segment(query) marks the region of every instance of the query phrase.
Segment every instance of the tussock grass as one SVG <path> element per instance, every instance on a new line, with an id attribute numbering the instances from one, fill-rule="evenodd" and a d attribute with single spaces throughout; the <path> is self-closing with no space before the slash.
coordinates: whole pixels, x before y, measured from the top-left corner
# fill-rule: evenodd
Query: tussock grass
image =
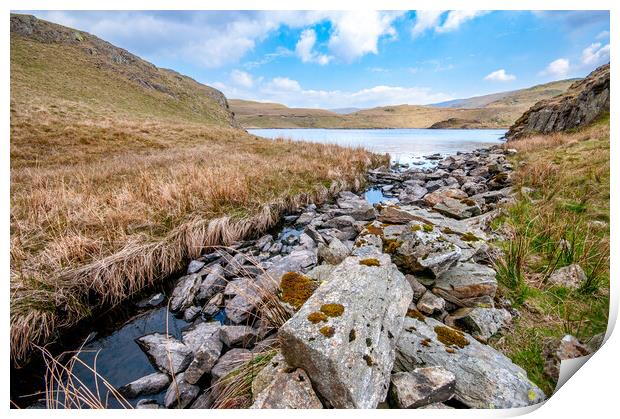
<path id="1" fill-rule="evenodd" d="M 495 222 L 495 226 L 508 231 L 508 239 L 501 244 L 505 251 L 504 259 L 499 261 L 497 267 L 501 293 L 509 297 L 518 306 L 521 313 L 513 332 L 492 343 L 505 352 L 518 364 L 527 369 L 529 377 L 551 395 L 556 384 L 544 374 L 543 339 L 551 337 L 560 337 L 569 332 L 584 341 L 606 330 L 609 304 L 609 215 L 610 181 L 609 120 L 607 115 L 590 126 L 576 131 L 533 137 L 507 143 L 506 147 L 518 149 L 519 153 L 514 157 L 517 201 L 506 209 L 506 214 Z M 577 291 L 547 284 L 547 280 L 554 270 L 577 262 L 585 270 L 587 278 Z"/>

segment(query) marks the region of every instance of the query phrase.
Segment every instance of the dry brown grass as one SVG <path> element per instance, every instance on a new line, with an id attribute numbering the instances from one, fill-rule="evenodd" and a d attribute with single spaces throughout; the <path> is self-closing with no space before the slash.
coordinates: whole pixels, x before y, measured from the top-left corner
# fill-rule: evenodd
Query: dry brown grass
<path id="1" fill-rule="evenodd" d="M 118 303 L 144 287 L 181 269 L 188 258 L 197 257 L 206 246 L 229 243 L 264 230 L 275 224 L 281 213 L 315 200 L 321 200 L 343 188 L 360 186 L 365 170 L 381 160 L 361 149 L 349 149 L 326 145 L 261 140 L 238 130 L 145 118 L 104 116 L 89 119 L 87 111 L 72 113 L 69 104 L 56 102 L 53 107 L 23 100 L 12 102 L 11 135 L 11 346 L 14 359 L 24 358 L 33 343 L 46 343 L 57 332 L 73 325 L 99 306 Z"/>

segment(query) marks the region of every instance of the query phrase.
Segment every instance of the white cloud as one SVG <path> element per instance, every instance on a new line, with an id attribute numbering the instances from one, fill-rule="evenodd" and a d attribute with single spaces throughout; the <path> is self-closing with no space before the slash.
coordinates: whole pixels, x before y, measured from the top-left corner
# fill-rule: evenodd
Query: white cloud
<path id="1" fill-rule="evenodd" d="M 400 104 L 426 104 L 439 102 L 452 99 L 452 96 L 422 87 L 409 87 L 380 85 L 361 89 L 356 91 L 332 90 L 316 90 L 303 88 L 298 81 L 284 77 L 276 77 L 266 81 L 257 81 L 253 89 L 247 89 L 232 85 L 230 86 L 217 82 L 211 84 L 224 92 L 230 98 L 243 98 L 253 100 L 282 103 L 294 107 L 330 108 L 351 107 L 358 107 L 362 108 Z"/>
<path id="2" fill-rule="evenodd" d="M 560 58 L 551 62 L 540 74 L 543 75 L 548 75 L 556 77 L 565 77 L 568 73 L 570 69 L 570 61 L 565 58 Z"/>
<path id="3" fill-rule="evenodd" d="M 393 21 L 405 12 L 384 12 L 359 10 L 357 11 L 339 12 L 331 17 L 333 31 L 328 42 L 329 51 L 345 61 L 350 62 L 368 53 L 378 54 L 378 42 L 381 37 L 396 37 L 396 31 L 392 25 Z"/>
<path id="4" fill-rule="evenodd" d="M 604 39 L 609 38 L 610 34 L 610 32 L 606 30 L 601 32 L 596 36 L 596 39 Z"/>
<path id="5" fill-rule="evenodd" d="M 231 79 L 235 84 L 246 88 L 250 88 L 253 86 L 254 82 L 252 75 L 246 72 L 239 70 L 233 70 L 230 75 Z"/>
<path id="6" fill-rule="evenodd" d="M 317 37 L 316 32 L 312 29 L 305 29 L 301 34 L 299 40 L 296 45 L 295 51 L 296 53 L 304 63 L 317 63 L 321 65 L 325 65 L 328 64 L 332 57 L 323 54 L 319 54 L 314 51 Z"/>
<path id="7" fill-rule="evenodd" d="M 469 10 L 467 11 L 450 11 L 448 14 L 446 19 L 443 24 L 435 29 L 438 32 L 446 32 L 453 31 L 457 29 L 464 23 L 477 17 L 482 16 L 488 13 L 489 11 Z"/>
<path id="8" fill-rule="evenodd" d="M 516 79 L 516 76 L 511 74 L 506 73 L 505 69 L 500 69 L 495 71 L 494 71 L 484 77 L 484 80 L 495 81 L 505 82 L 506 81 L 512 81 Z"/>
<path id="9" fill-rule="evenodd" d="M 472 10 L 461 10 L 449 11 L 446 15 L 444 10 L 430 10 L 428 11 L 417 11 L 414 24 L 412 28 L 412 35 L 417 36 L 428 30 L 433 30 L 437 33 L 444 33 L 457 30 L 462 24 L 477 17 L 479 17 L 489 13 L 488 11 Z"/>
<path id="10" fill-rule="evenodd" d="M 605 63 L 609 61 L 610 57 L 610 44 L 603 45 L 597 42 L 592 44 L 588 47 L 583 50 L 581 59 L 583 64 L 588 65 L 597 65 Z"/>

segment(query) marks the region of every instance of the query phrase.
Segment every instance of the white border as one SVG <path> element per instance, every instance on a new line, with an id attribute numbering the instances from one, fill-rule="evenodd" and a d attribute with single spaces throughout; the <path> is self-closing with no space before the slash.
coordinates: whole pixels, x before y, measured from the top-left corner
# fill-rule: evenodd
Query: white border
<path id="1" fill-rule="evenodd" d="M 0 155 L 3 176 L 0 185 L 4 197 L 0 211 L 3 219 L 1 249 L 0 256 L 5 279 L 2 311 L 5 316 L 2 329 L 4 337 L 2 387 L 8 394 L 9 382 L 9 265 L 9 197 L 10 189 L 9 150 L 9 101 L 10 97 L 9 48 L 9 22 L 8 15 L 10 10 L 62 10 L 81 9 L 140 10 L 144 9 L 169 10 L 196 10 L 200 9 L 223 10 L 248 9 L 274 10 L 301 9 L 313 10 L 324 9 L 338 10 L 353 9 L 476 9 L 499 10 L 611 10 L 611 37 L 612 55 L 615 56 L 618 39 L 616 28 L 618 21 L 618 2 L 598 0 L 581 1 L 573 0 L 505 0 L 501 2 L 484 0 L 471 0 L 467 2 L 452 0 L 430 2 L 413 0 L 409 1 L 384 0 L 380 2 L 332 0 L 301 0 L 293 2 L 284 0 L 245 1 L 241 0 L 198 1 L 178 0 L 173 2 L 162 0 L 110 0 L 98 3 L 81 0 L 62 0 L 52 1 L 32 0 L 18 1 L 11 0 L 3 2 L 2 39 L 1 45 L 3 58 L 2 75 L 3 80 L 2 123 L 3 141 Z M 620 371 L 618 357 L 620 346 L 618 333 L 611 335 L 618 314 L 617 253 L 615 217 L 611 225 L 611 295 L 610 322 L 607 335 L 608 341 L 587 363 L 587 367 L 580 369 L 541 409 L 525 409 L 494 411 L 490 410 L 419 410 L 414 413 L 396 410 L 384 411 L 378 410 L 371 414 L 380 416 L 403 417 L 417 416 L 430 417 L 482 417 L 515 416 L 532 410 L 530 418 L 547 418 L 551 415 L 566 417 L 608 417 L 617 402 L 617 382 Z M 615 143 L 618 126 L 614 111 L 618 109 L 615 99 L 618 95 L 617 85 L 612 82 L 611 155 L 612 163 L 611 184 L 612 196 L 617 198 L 618 172 L 614 165 L 618 163 L 618 147 Z M 213 416 L 229 418 L 238 415 L 249 415 L 268 418 L 284 417 L 290 413 L 283 411 L 205 411 L 187 410 L 182 414 L 194 417 Z M 302 417 L 328 416 L 353 417 L 364 413 L 353 411 L 333 411 L 306 411 L 293 413 Z M 121 417 L 125 412 L 108 410 L 103 412 L 71 411 L 62 413 L 69 416 L 102 415 L 109 417 Z M 44 411 L 28 410 L 21 411 L 11 410 L 9 414 L 22 417 L 41 417 L 48 414 Z M 132 413 L 139 417 L 176 414 L 170 411 L 149 411 L 143 410 Z M 611 204 L 611 213 L 615 215 L 617 206 L 612 197 Z M 615 66 L 611 66 L 612 75 L 616 73 Z M 7 393 L 5 408 L 9 406 Z"/>

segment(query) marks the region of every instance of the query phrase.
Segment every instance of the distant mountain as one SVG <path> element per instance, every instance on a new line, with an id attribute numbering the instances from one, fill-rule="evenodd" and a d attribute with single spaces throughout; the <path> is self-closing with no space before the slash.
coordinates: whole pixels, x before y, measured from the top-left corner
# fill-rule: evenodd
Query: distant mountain
<path id="1" fill-rule="evenodd" d="M 444 102 L 428 106 L 408 105 L 385 106 L 367 109 L 346 108 L 327 110 L 322 109 L 290 108 L 280 104 L 255 102 L 236 99 L 228 100 L 239 124 L 247 128 L 508 128 L 531 106 L 540 100 L 562 94 L 576 79 L 552 82 L 524 89 Z"/>

